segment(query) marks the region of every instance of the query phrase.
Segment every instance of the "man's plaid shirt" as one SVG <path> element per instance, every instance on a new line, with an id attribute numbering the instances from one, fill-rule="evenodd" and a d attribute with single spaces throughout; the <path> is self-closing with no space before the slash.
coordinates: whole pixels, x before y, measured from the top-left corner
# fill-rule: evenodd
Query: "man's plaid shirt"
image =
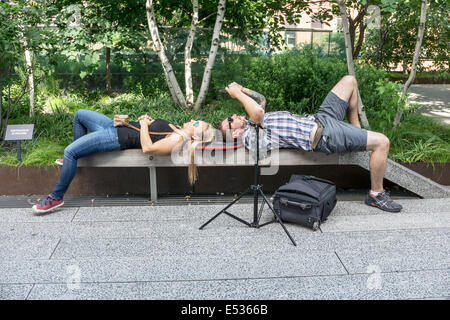
<path id="1" fill-rule="evenodd" d="M 265 130 L 260 130 L 260 135 L 259 144 L 260 150 L 268 150 L 280 148 L 296 148 L 308 151 L 312 151 L 312 143 L 310 139 L 310 134 L 315 123 L 315 119 L 313 115 L 300 116 L 286 111 L 280 111 L 274 112 L 265 113 L 263 126 Z M 246 148 L 252 151 L 256 149 L 256 136 L 255 129 L 247 124 L 243 137 L 243 141 Z"/>

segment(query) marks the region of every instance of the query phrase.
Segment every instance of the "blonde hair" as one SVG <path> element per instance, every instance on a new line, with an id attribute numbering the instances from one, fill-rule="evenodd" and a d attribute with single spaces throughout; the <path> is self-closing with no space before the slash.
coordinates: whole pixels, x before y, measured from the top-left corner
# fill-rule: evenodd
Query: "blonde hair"
<path id="1" fill-rule="evenodd" d="M 192 186 L 197 180 L 198 176 L 198 169 L 195 163 L 195 157 L 196 151 L 195 153 L 196 148 L 199 144 L 213 142 L 216 136 L 216 129 L 212 125 L 208 123 L 208 128 L 202 132 L 202 139 L 194 141 L 189 141 L 189 157 L 188 176 L 189 182 Z"/>

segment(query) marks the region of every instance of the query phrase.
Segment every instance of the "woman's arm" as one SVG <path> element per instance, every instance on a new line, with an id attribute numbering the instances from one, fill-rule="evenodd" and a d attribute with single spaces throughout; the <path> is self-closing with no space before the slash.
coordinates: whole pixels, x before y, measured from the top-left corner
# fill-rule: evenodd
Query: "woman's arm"
<path id="1" fill-rule="evenodd" d="M 167 155 L 171 154 L 174 148 L 182 141 L 182 137 L 180 135 L 176 134 L 172 134 L 167 137 L 156 142 L 151 144 L 152 145 L 146 148 L 143 147 L 142 149 L 145 154 L 163 155 Z"/>
<path id="2" fill-rule="evenodd" d="M 151 149 L 153 144 L 152 142 L 149 134 L 148 127 L 152 122 L 149 118 L 145 116 L 142 116 L 138 118 L 140 125 L 140 141 L 143 152 L 146 153 L 145 150 Z"/>
<path id="3" fill-rule="evenodd" d="M 145 120 L 139 120 L 139 124 L 141 125 L 141 132 L 140 137 L 142 150 L 145 154 L 146 153 L 145 150 L 152 148 L 153 143 L 148 132 L 149 121 Z"/>
<path id="4" fill-rule="evenodd" d="M 147 115 L 144 115 L 138 118 L 141 127 L 140 132 L 140 139 L 142 151 L 146 154 L 165 155 L 171 154 L 172 150 L 182 141 L 182 137 L 177 134 L 171 134 L 165 138 L 153 143 L 150 137 L 148 129 L 151 124 L 155 121 Z"/>

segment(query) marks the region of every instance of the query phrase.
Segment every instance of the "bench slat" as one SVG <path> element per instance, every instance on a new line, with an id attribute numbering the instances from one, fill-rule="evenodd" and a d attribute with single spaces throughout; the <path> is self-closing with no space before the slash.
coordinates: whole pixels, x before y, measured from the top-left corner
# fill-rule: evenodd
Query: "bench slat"
<path id="1" fill-rule="evenodd" d="M 98 153 L 78 160 L 78 167 L 185 167 L 189 164 L 187 157 L 174 157 L 168 156 L 146 155 L 139 149 L 131 149 L 127 150 Z M 283 149 L 276 152 L 272 152 L 267 158 L 260 160 L 260 165 L 264 166 L 277 165 L 311 165 L 338 164 L 339 160 L 339 156 L 335 154 L 327 156 L 321 153 L 309 152 L 293 149 Z M 206 153 L 201 154 L 198 150 L 196 161 L 198 166 L 254 166 L 254 161 L 252 155 L 244 148 L 236 150 L 221 152 L 216 151 L 212 154 Z"/>

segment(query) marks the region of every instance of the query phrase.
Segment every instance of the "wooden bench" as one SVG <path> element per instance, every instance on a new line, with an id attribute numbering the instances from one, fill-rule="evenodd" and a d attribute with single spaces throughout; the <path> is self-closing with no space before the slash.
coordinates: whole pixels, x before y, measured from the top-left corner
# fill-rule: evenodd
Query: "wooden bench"
<path id="1" fill-rule="evenodd" d="M 149 167 L 150 185 L 150 201 L 157 201 L 157 190 L 156 167 L 187 167 L 189 162 L 186 155 L 163 156 L 149 155 L 144 154 L 139 148 L 119 151 L 99 153 L 78 160 L 78 167 Z M 326 155 L 318 152 L 307 152 L 295 149 L 281 149 L 270 153 L 260 161 L 262 174 L 272 172 L 269 170 L 277 170 L 277 166 L 331 165 L 357 165 L 369 170 L 369 152 L 364 152 Z M 435 182 L 395 162 L 388 160 L 385 178 L 414 193 L 424 198 L 438 198 L 450 196 L 450 189 Z M 206 166 L 254 166 L 253 156 L 244 148 L 221 151 L 197 150 L 196 162 L 199 167 Z"/>

